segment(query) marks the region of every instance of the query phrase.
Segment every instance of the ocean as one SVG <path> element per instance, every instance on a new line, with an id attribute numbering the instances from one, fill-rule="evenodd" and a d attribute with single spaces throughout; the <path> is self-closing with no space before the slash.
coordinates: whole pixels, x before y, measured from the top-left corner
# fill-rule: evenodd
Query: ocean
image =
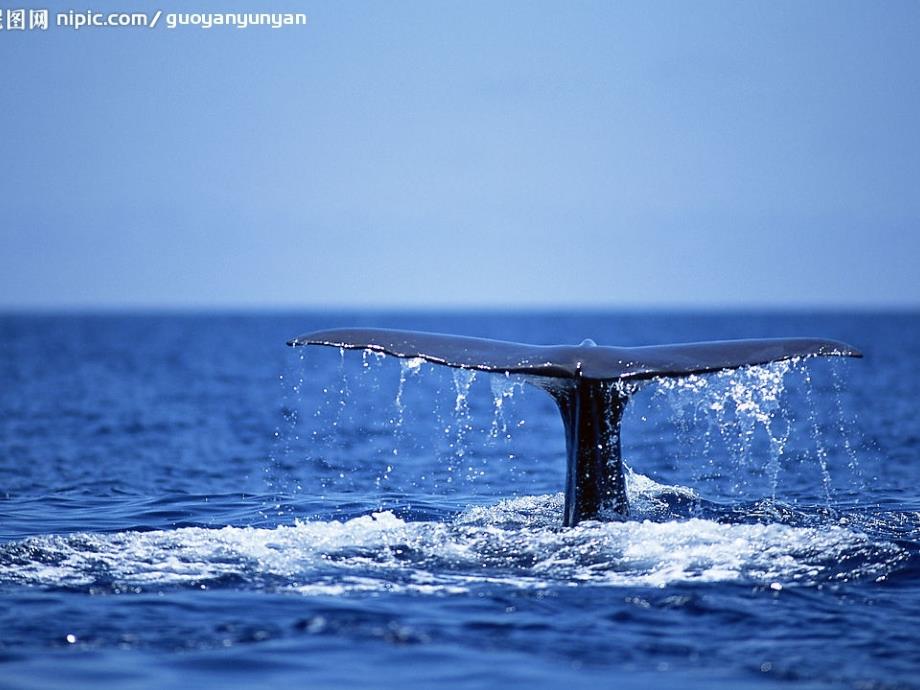
<path id="1" fill-rule="evenodd" d="M 650 688 L 920 688 L 920 472 L 920 313 L 537 312 L 521 313 L 201 313 L 9 314 L 0 316 L 0 688 L 229 688 L 263 686 L 325 688 Z M 794 361 L 642 385 L 625 410 L 622 433 L 630 518 L 562 527 L 565 450 L 562 422 L 550 397 L 521 379 L 332 348 L 289 348 L 284 341 L 315 329 L 357 325 L 425 330 L 540 344 L 579 344 L 584 338 L 623 346 L 735 338 L 813 336 L 841 339 L 863 350 L 865 358 Z"/>

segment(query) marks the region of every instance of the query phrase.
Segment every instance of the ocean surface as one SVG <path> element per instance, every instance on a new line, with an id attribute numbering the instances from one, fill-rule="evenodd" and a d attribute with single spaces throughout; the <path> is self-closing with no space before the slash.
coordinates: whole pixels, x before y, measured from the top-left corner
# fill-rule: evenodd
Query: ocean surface
<path id="1" fill-rule="evenodd" d="M 228 688 L 262 686 L 318 688 L 920 688 L 920 314 L 564 313 L 413 314 L 332 312 L 323 314 L 0 315 L 0 688 Z M 420 329 L 545 344 L 582 342 L 627 345 L 748 337 L 817 336 L 841 339 L 863 349 L 866 358 L 797 361 L 643 385 L 626 408 L 622 435 L 632 516 L 627 520 L 561 527 L 564 450 L 562 423 L 550 397 L 517 378 L 466 372 L 333 348 L 288 348 L 284 341 L 309 330 L 351 325 Z"/>

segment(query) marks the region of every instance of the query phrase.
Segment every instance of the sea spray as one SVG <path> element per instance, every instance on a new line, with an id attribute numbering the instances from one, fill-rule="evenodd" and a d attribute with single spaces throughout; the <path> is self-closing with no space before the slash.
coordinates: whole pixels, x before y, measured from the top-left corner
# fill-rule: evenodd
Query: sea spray
<path id="1" fill-rule="evenodd" d="M 823 489 L 827 503 L 831 502 L 831 478 L 828 466 L 828 453 L 823 441 L 822 433 L 819 424 L 816 404 L 814 398 L 813 383 L 810 372 L 806 367 L 804 374 L 805 395 L 807 401 L 809 421 L 817 459 L 820 470 Z"/>
<path id="2" fill-rule="evenodd" d="M 463 469 L 464 462 L 466 465 L 467 479 L 474 479 L 476 471 L 468 462 L 466 456 L 468 452 L 467 443 L 467 436 L 472 431 L 473 427 L 469 403 L 469 395 L 471 387 L 476 378 L 476 371 L 467 369 L 454 369 L 452 373 L 455 396 L 453 412 L 453 430 L 447 432 L 453 435 L 453 439 L 449 446 L 453 451 L 454 457 L 447 469 L 451 474 L 448 478 L 448 482 L 452 481 L 452 474 L 456 467 Z"/>
<path id="3" fill-rule="evenodd" d="M 338 427 L 341 421 L 342 415 L 348 403 L 350 395 L 348 380 L 345 364 L 345 358 L 346 348 L 340 346 L 339 351 L 340 355 L 339 368 L 339 373 L 338 406 L 335 417 L 332 423 L 332 427 Z"/>
<path id="4" fill-rule="evenodd" d="M 299 424 L 300 420 L 299 411 L 303 403 L 304 367 L 304 355 L 301 351 L 294 362 L 288 365 L 286 374 L 278 374 L 278 383 L 281 390 L 281 404 L 280 409 L 282 421 L 273 431 L 273 446 L 263 470 L 263 480 L 270 497 L 264 504 L 260 512 L 263 518 L 271 514 L 278 516 L 286 515 L 290 510 L 284 508 L 283 496 L 301 491 L 303 486 L 297 481 L 291 479 L 286 469 L 293 452 L 293 448 L 300 440 Z"/>
<path id="5" fill-rule="evenodd" d="M 507 411 L 507 405 L 514 397 L 516 391 L 523 391 L 525 383 L 522 379 L 505 374 L 494 374 L 489 377 L 491 391 L 493 398 L 493 415 L 489 433 L 490 439 L 498 439 L 500 435 L 509 438 Z"/>
<path id="6" fill-rule="evenodd" d="M 762 430 L 767 438 L 770 454 L 765 470 L 769 478 L 771 495 L 775 500 L 782 458 L 790 432 L 788 418 L 776 424 L 776 416 L 783 410 L 782 399 L 785 389 L 784 379 L 796 364 L 795 359 L 771 364 L 685 377 L 656 379 L 656 395 L 664 396 L 671 408 L 671 418 L 677 429 L 681 447 L 689 448 L 694 435 L 691 430 L 705 420 L 708 426 L 703 435 L 704 458 L 710 455 L 714 420 L 714 425 L 734 463 L 734 482 L 732 487 L 733 493 L 741 493 L 744 487 L 746 473 L 756 469 L 752 452 L 758 432 Z"/>
<path id="7" fill-rule="evenodd" d="M 418 375 L 424 362 L 423 358 L 412 358 L 408 359 L 400 359 L 400 372 L 397 392 L 395 398 L 395 405 L 397 413 L 395 421 L 395 427 L 398 433 L 404 425 L 405 411 L 403 400 L 407 381 L 409 377 Z"/>
<path id="8" fill-rule="evenodd" d="M 837 430 L 843 442 L 845 452 L 848 459 L 847 465 L 853 479 L 856 483 L 856 501 L 859 502 L 859 497 L 865 489 L 865 481 L 856 451 L 850 437 L 850 429 L 856 427 L 852 420 L 846 418 L 843 401 L 844 393 L 843 377 L 840 370 L 842 366 L 840 362 L 833 360 L 831 364 L 832 381 L 834 393 Z"/>
<path id="9" fill-rule="evenodd" d="M 423 367 L 424 360 L 389 357 L 372 350 L 362 351 L 359 368 L 344 369 L 344 351 L 340 349 L 340 385 L 329 385 L 330 411 L 337 410 L 332 427 L 339 427 L 347 417 L 349 429 L 321 428 L 312 437 L 327 444 L 325 452 L 317 443 L 308 454 L 331 454 L 329 466 L 320 468 L 323 485 L 330 480 L 335 488 L 372 482 L 376 489 L 412 489 L 449 493 L 469 491 L 469 481 L 479 481 L 480 491 L 501 487 L 508 495 L 526 491 L 527 482 L 562 460 L 562 449 L 530 442 L 540 438 L 542 427 L 511 440 L 511 431 L 518 426 L 515 397 L 526 388 L 524 377 L 495 373 L 488 376 L 491 395 L 481 399 L 471 393 L 478 372 L 460 368 Z M 640 385 L 671 409 L 670 428 L 678 432 L 680 444 L 646 433 L 639 436 L 640 452 L 628 447 L 630 464 L 638 468 L 649 467 L 643 455 L 650 448 L 671 463 L 656 470 L 669 472 L 681 465 L 693 480 L 735 496 L 748 495 L 777 500 L 788 458 L 804 455 L 789 439 L 813 440 L 818 422 L 807 417 L 804 404 L 795 416 L 795 400 L 805 401 L 804 388 L 794 385 L 787 391 L 787 375 L 803 371 L 800 359 L 702 375 L 657 379 Z M 829 441 L 818 439 L 816 446 L 821 448 L 814 466 L 821 468 L 821 482 L 826 499 L 830 494 Z M 389 390 L 390 414 L 377 414 L 363 402 Z M 631 399 L 628 412 L 642 405 L 636 384 L 617 392 Z M 415 458 L 440 457 L 436 467 L 413 469 Z M 352 449 L 367 442 L 360 439 L 371 439 L 372 457 L 355 456 Z M 528 429 L 536 419 L 557 429 L 558 416 L 536 417 L 527 413 Z M 409 469 L 396 483 L 383 484 L 398 466 Z M 496 473 L 486 472 L 488 463 L 502 456 L 511 461 L 496 465 Z M 416 405 L 418 395 L 430 396 L 433 406 Z M 804 434 L 795 427 L 812 420 L 811 433 Z M 364 479 L 349 470 L 368 464 Z M 844 441 L 852 465 L 856 461 L 849 439 Z M 425 415 L 434 412 L 435 429 L 426 423 Z M 535 473 L 535 459 L 545 457 L 547 462 Z M 622 381 L 611 384 L 611 392 L 625 385 Z M 410 382 L 415 378 L 426 380 L 417 388 Z M 350 399 L 356 386 L 361 386 L 360 396 Z M 635 443 L 636 436 L 630 431 L 626 444 Z M 815 460 L 813 449 L 806 452 Z"/>

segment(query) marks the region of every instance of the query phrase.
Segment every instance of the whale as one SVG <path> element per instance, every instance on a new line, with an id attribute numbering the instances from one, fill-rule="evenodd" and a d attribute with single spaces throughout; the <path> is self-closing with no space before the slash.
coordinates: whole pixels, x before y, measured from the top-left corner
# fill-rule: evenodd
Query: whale
<path id="1" fill-rule="evenodd" d="M 819 338 L 777 338 L 712 341 L 632 347 L 602 346 L 587 338 L 578 345 L 535 345 L 466 336 L 379 328 L 339 328 L 312 332 L 287 341 L 289 346 L 319 346 L 367 350 L 400 358 L 417 359 L 449 367 L 524 377 L 526 382 L 547 392 L 555 400 L 562 418 L 566 444 L 566 471 L 563 517 L 563 526 L 574 526 L 586 520 L 627 518 L 629 510 L 621 452 L 620 426 L 628 399 L 641 382 L 657 378 L 697 375 L 800 358 L 821 357 L 863 357 L 860 351 L 844 342 Z"/>

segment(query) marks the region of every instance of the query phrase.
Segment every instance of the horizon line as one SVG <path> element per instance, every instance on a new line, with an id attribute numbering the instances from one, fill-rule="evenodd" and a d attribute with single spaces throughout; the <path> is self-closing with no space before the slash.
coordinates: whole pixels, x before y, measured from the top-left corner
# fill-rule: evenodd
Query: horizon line
<path id="1" fill-rule="evenodd" d="M 640 312 L 663 313 L 803 313 L 906 314 L 920 312 L 920 303 L 899 302 L 815 303 L 802 303 L 762 302 L 743 304 L 735 303 L 703 303 L 695 304 L 676 302 L 673 303 L 591 304 L 580 303 L 474 304 L 443 303 L 439 304 L 276 304 L 269 303 L 255 304 L 236 303 L 218 304 L 170 303 L 124 304 L 109 303 L 83 304 L 0 305 L 0 315 L 84 315 L 163 314 L 189 315 L 207 313 L 215 314 L 292 313 L 357 313 L 368 312 L 402 314 L 452 313 L 457 314 L 506 313 L 635 313 Z"/>

